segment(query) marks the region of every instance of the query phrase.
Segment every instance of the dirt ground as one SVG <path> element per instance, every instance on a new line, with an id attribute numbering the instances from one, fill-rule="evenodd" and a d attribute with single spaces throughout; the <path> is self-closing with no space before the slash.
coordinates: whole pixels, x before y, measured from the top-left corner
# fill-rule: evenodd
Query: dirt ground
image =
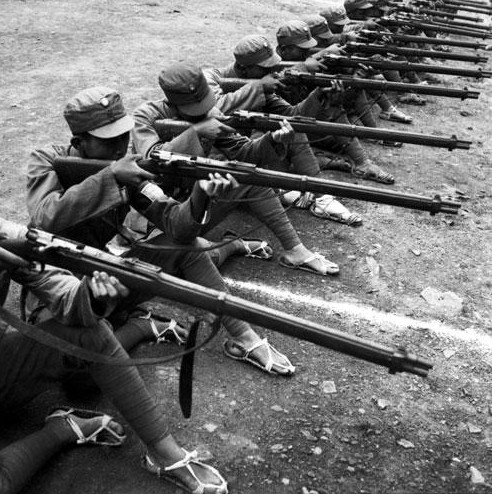
<path id="1" fill-rule="evenodd" d="M 492 275 L 491 112 L 492 86 L 490 79 L 479 81 L 446 75 L 443 86 L 480 90 L 479 101 L 429 97 L 426 107 L 401 107 L 415 118 L 412 126 L 382 122 L 382 126 L 474 141 L 469 151 L 450 151 L 408 144 L 397 150 L 367 143 L 369 154 L 397 177 L 393 190 L 430 196 L 456 190 L 463 203 L 459 216 L 437 215 L 352 200 L 343 203 L 363 215 L 364 225 L 357 229 L 314 218 L 301 210 L 289 213 L 306 244 L 340 264 L 341 275 L 331 279 L 286 270 L 273 263 L 238 258 L 225 266 L 224 273 L 233 294 L 389 346 L 403 346 L 434 363 L 434 368 L 425 380 L 408 374 L 389 375 L 384 368 L 273 332 L 260 330 L 292 358 L 298 371 L 291 379 L 273 378 L 223 357 L 219 338 L 197 355 L 192 419 L 184 420 L 179 410 L 177 386 L 179 364 L 143 368 L 141 372 L 166 412 L 179 440 L 189 448 L 197 447 L 228 479 L 231 493 L 450 493 L 492 492 L 492 398 L 490 371 L 492 364 Z M 3 0 L 0 30 L 1 207 L 3 217 L 26 223 L 24 163 L 31 149 L 49 143 L 68 144 L 69 133 L 62 117 L 63 104 L 76 92 L 91 85 L 106 85 L 119 89 L 130 111 L 145 100 L 161 97 L 156 78 L 163 62 L 189 60 L 208 66 L 223 66 L 231 61 L 234 44 L 245 34 L 262 33 L 273 41 L 279 23 L 320 9 L 327 2 L 283 0 L 208 1 L 132 0 Z M 59 455 L 33 479 L 23 494 L 174 493 L 175 488 L 148 475 L 139 465 L 140 444 L 130 430 L 128 443 L 119 450 L 74 448 Z M 80 404 L 57 388 L 0 426 L 0 446 L 37 429 L 50 409 L 61 402 Z M 149 346 L 137 349 L 135 356 L 154 356 L 174 348 Z M 111 410 L 111 405 L 96 395 L 82 405 Z M 236 218 L 239 232 L 255 224 L 251 217 Z M 327 173 L 325 177 L 357 183 L 347 174 Z M 281 250 L 269 232 L 263 228 L 259 233 Z M 187 316 L 178 309 L 163 308 L 182 318 Z M 437 300 L 423 298 L 433 290 Z"/>

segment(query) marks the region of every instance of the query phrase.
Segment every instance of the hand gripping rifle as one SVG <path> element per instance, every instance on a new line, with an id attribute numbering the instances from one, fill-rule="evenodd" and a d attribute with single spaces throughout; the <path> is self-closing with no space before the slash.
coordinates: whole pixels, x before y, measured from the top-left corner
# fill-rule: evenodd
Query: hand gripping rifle
<path id="1" fill-rule="evenodd" d="M 347 75 L 332 75 L 321 73 L 314 73 L 302 72 L 292 69 L 288 69 L 283 71 L 279 78 L 282 83 L 286 85 L 304 85 L 311 88 L 320 87 L 325 87 L 329 88 L 333 86 L 334 82 L 340 82 L 345 89 L 350 88 L 357 88 L 384 92 L 388 91 L 399 92 L 407 92 L 412 91 L 416 93 L 430 95 L 446 97 L 458 98 L 462 100 L 468 99 L 478 99 L 480 93 L 477 91 L 471 91 L 466 88 L 462 89 L 446 88 L 439 86 L 422 85 L 406 83 L 357 78 Z M 232 92 L 237 90 L 247 84 L 258 80 L 234 78 L 219 79 L 219 84 L 224 92 Z"/>
<path id="2" fill-rule="evenodd" d="M 431 363 L 401 348 L 397 349 L 386 347 L 324 326 L 316 323 L 251 302 L 235 296 L 186 281 L 164 273 L 159 267 L 146 263 L 134 258 L 121 258 L 102 251 L 31 227 L 27 234 L 27 240 L 20 244 L 16 241 L 9 245 L 8 241 L 0 242 L 0 246 L 14 251 L 13 253 L 29 260 L 55 266 L 89 276 L 95 271 L 103 271 L 117 278 L 130 289 L 154 297 L 159 297 L 182 303 L 208 311 L 218 315 L 227 315 L 239 319 L 340 352 L 387 367 L 391 373 L 406 372 L 425 377 L 432 367 Z"/>
<path id="3" fill-rule="evenodd" d="M 388 70 L 409 71 L 435 73 L 476 78 L 488 78 L 492 77 L 492 72 L 480 69 L 469 69 L 446 66 L 438 65 L 412 63 L 405 61 L 398 61 L 380 60 L 355 56 L 347 57 L 336 55 L 327 55 L 322 58 L 322 62 L 330 66 L 359 68 L 365 66 L 381 71 Z"/>
<path id="4" fill-rule="evenodd" d="M 365 40 L 390 40 L 390 42 L 396 42 L 417 44 L 434 45 L 453 46 L 465 48 L 478 49 L 485 49 L 488 45 L 485 43 L 480 43 L 476 42 L 451 39 L 437 38 L 430 38 L 426 36 L 422 36 L 401 34 L 388 33 L 368 30 L 362 30 L 357 33 L 361 35 L 358 39 L 359 42 L 365 42 Z"/>
<path id="5" fill-rule="evenodd" d="M 470 55 L 458 53 L 443 52 L 432 50 L 427 50 L 414 48 L 410 48 L 392 45 L 381 45 L 353 42 L 349 42 L 344 45 L 344 50 L 350 53 L 387 54 L 395 54 L 410 57 L 421 57 L 436 58 L 448 60 L 455 60 L 473 63 L 484 63 L 488 61 L 488 57 L 476 55 Z"/>
<path id="6" fill-rule="evenodd" d="M 438 213 L 457 214 L 461 203 L 444 199 L 437 195 L 432 198 L 409 194 L 334 181 L 280 172 L 257 167 L 255 164 L 233 161 L 222 161 L 163 151 L 156 151 L 151 153 L 151 160 L 139 162 L 139 166 L 155 174 L 164 177 L 169 176 L 174 177 L 178 176 L 196 179 L 207 179 L 210 173 L 231 174 L 239 183 L 260 186 L 327 194 L 425 211 L 429 211 L 431 215 Z M 62 186 L 67 189 L 108 166 L 111 162 L 100 160 L 86 160 L 78 158 L 56 158 L 53 165 Z M 182 126 L 181 131 L 186 130 Z"/>

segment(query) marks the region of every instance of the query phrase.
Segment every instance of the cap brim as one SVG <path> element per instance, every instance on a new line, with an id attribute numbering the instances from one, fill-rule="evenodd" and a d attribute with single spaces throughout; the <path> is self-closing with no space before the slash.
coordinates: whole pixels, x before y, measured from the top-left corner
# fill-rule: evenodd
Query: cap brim
<path id="1" fill-rule="evenodd" d="M 89 134 L 99 138 L 106 139 L 113 138 L 121 135 L 128 132 L 133 129 L 134 125 L 134 121 L 129 115 L 125 115 L 125 116 L 111 123 L 95 129 L 88 131 Z"/>
<path id="2" fill-rule="evenodd" d="M 277 54 L 273 53 L 269 58 L 263 61 L 256 64 L 256 65 L 267 68 L 274 67 L 280 64 L 282 61 L 281 57 Z"/>
<path id="3" fill-rule="evenodd" d="M 367 9 L 373 7 L 373 4 L 371 3 L 366 3 L 361 6 L 357 8 L 361 9 Z"/>
<path id="4" fill-rule="evenodd" d="M 333 22 L 333 24 L 338 25 L 344 25 L 350 22 L 351 21 L 347 18 L 345 18 L 339 21 Z"/>
<path id="5" fill-rule="evenodd" d="M 316 38 L 327 39 L 331 39 L 333 37 L 333 33 L 329 32 L 323 32 L 325 33 L 318 34 L 315 36 Z"/>
<path id="6" fill-rule="evenodd" d="M 297 47 L 306 49 L 308 48 L 312 48 L 316 46 L 317 46 L 317 42 L 314 38 L 310 38 L 310 39 L 304 42 L 300 43 L 296 43 L 296 45 Z"/>
<path id="7" fill-rule="evenodd" d="M 214 93 L 209 89 L 207 95 L 199 102 L 189 104 L 185 105 L 176 105 L 180 113 L 191 116 L 198 116 L 207 114 L 216 104 L 216 99 Z"/>

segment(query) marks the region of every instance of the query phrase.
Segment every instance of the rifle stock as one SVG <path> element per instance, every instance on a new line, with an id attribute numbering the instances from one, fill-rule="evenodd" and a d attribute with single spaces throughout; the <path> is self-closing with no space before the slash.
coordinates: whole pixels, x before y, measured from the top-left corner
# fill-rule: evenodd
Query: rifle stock
<path id="1" fill-rule="evenodd" d="M 139 166 L 161 176 L 178 176 L 196 179 L 207 179 L 210 173 L 232 174 L 239 183 L 290 190 L 296 190 L 335 195 L 355 199 L 374 202 L 430 212 L 431 216 L 437 213 L 457 214 L 461 205 L 457 202 L 444 199 L 437 195 L 432 198 L 411 194 L 406 194 L 395 191 L 380 189 L 311 177 L 297 175 L 260 168 L 253 164 L 234 161 L 222 161 L 162 151 L 151 152 L 151 160 L 139 162 Z M 66 189 L 108 166 L 111 162 L 99 160 L 85 160 L 78 158 L 56 158 L 53 165 L 62 185 Z M 72 173 L 75 168 L 79 169 L 73 176 Z M 184 130 L 182 125 L 179 130 Z"/>
<path id="2" fill-rule="evenodd" d="M 319 324 L 257 304 L 229 294 L 201 286 L 166 274 L 158 267 L 133 258 L 121 258 L 110 254 L 37 229 L 31 228 L 27 234 L 27 240 L 23 242 L 0 241 L 0 246 L 30 261 L 51 265 L 89 276 L 95 271 L 104 271 L 117 278 L 130 289 L 155 297 L 160 297 L 202 309 L 218 315 L 228 315 L 294 337 L 383 366 L 387 367 L 391 373 L 407 372 L 421 376 L 426 376 L 432 367 L 431 363 L 401 348 L 395 349 L 387 347 L 331 329 Z"/>

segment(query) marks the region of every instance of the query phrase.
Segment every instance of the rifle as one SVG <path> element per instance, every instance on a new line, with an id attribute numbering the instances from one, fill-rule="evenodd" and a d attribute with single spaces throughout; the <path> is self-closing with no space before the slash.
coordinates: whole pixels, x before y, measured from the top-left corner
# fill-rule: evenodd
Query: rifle
<path id="1" fill-rule="evenodd" d="M 322 136 L 338 135 L 352 137 L 374 139 L 381 139 L 390 141 L 403 142 L 434 147 L 442 147 L 449 150 L 458 149 L 470 149 L 471 141 L 458 140 L 455 136 L 447 138 L 425 134 L 405 132 L 387 129 L 374 128 L 320 121 L 310 117 L 294 116 L 288 116 L 240 110 L 234 112 L 225 120 L 226 124 L 236 129 L 256 129 L 266 131 L 277 130 L 283 120 L 287 120 L 296 132 Z"/>
<path id="2" fill-rule="evenodd" d="M 443 27 L 447 27 L 461 29 L 464 31 L 464 36 L 467 33 L 486 33 L 491 34 L 491 30 L 489 26 L 484 26 L 466 22 L 460 21 L 441 19 L 436 19 L 432 17 L 423 16 L 415 14 L 401 14 L 396 16 L 397 19 L 410 20 L 420 22 L 425 22 L 430 23 L 434 26 Z"/>
<path id="3" fill-rule="evenodd" d="M 220 315 L 227 315 L 265 327 L 286 335 L 296 337 L 388 368 L 390 373 L 407 372 L 424 377 L 432 367 L 431 363 L 401 348 L 393 349 L 332 329 L 316 323 L 257 304 L 229 294 L 179 279 L 165 273 L 158 267 L 133 258 L 121 258 L 102 251 L 31 227 L 25 241 L 0 241 L 1 246 L 24 258 L 37 263 L 47 264 L 90 276 L 95 271 L 103 271 L 117 278 L 131 290 L 151 296 L 164 298 L 196 307 Z"/>
<path id="4" fill-rule="evenodd" d="M 458 202 L 442 199 L 438 194 L 432 198 L 386 190 L 311 177 L 279 172 L 258 167 L 254 164 L 234 161 L 222 161 L 163 151 L 153 151 L 150 160 L 139 162 L 139 166 L 159 176 L 184 177 L 196 179 L 207 179 L 210 173 L 231 174 L 239 183 L 259 186 L 326 194 L 379 203 L 419 210 L 429 211 L 432 216 L 439 212 L 449 214 L 456 214 L 461 206 Z M 101 160 L 88 160 L 67 157 L 55 159 L 53 166 L 63 187 L 67 189 L 108 166 L 112 162 Z M 182 124 L 179 131 L 185 131 L 189 122 L 170 121 Z M 166 123 L 160 123 L 161 131 Z"/>
<path id="5" fill-rule="evenodd" d="M 417 7 L 418 11 L 415 13 L 448 18 L 459 19 L 473 22 L 478 23 L 482 23 L 484 22 L 482 18 L 472 16 L 460 15 L 455 13 L 438 10 Z M 415 11 L 413 7 L 403 5 L 393 2 L 388 2 L 387 6 L 395 7 L 397 12 L 403 12 L 414 13 Z"/>
<path id="6" fill-rule="evenodd" d="M 489 33 L 467 30 L 453 27 L 436 25 L 436 24 L 403 19 L 393 19 L 386 17 L 381 17 L 378 21 L 378 23 L 384 26 L 391 26 L 395 27 L 408 26 L 423 31 L 436 31 L 444 33 L 455 34 L 466 36 L 486 39 L 491 37 Z"/>
<path id="7" fill-rule="evenodd" d="M 485 49 L 488 44 L 474 42 L 449 39 L 435 38 L 431 38 L 424 36 L 409 35 L 388 33 L 366 30 L 362 30 L 357 32 L 363 35 L 359 40 L 361 42 L 365 42 L 365 37 L 371 39 L 381 39 L 385 40 L 389 38 L 390 42 L 393 41 L 406 43 L 425 44 L 431 44 L 476 49 Z"/>
<path id="8" fill-rule="evenodd" d="M 373 54 L 396 54 L 411 57 L 423 57 L 462 61 L 474 63 L 484 63 L 488 61 L 488 57 L 485 57 L 477 55 L 469 55 L 458 53 L 446 53 L 437 51 L 403 47 L 392 45 L 380 45 L 352 42 L 347 42 L 343 49 L 352 52 L 357 52 Z"/>
<path id="9" fill-rule="evenodd" d="M 446 0 L 445 3 L 446 4 L 444 8 L 449 8 L 457 10 L 475 13 L 488 14 L 492 14 L 492 8 L 491 8 L 484 4 L 478 4 L 466 1 L 461 2 L 461 0 L 451 1 L 453 0 Z M 426 5 L 430 4 L 424 0 L 417 0 L 415 3 L 418 5 L 422 4 Z"/>
<path id="10" fill-rule="evenodd" d="M 483 70 L 482 68 L 472 69 L 458 68 L 447 66 L 413 63 L 405 61 L 373 60 L 375 59 L 354 56 L 346 57 L 330 54 L 322 58 L 323 63 L 337 66 L 359 68 L 361 65 L 371 67 L 382 71 L 387 70 L 410 71 L 435 73 L 460 76 L 477 78 L 488 78 L 492 77 L 492 71 Z M 281 66 L 285 66 L 283 62 Z"/>
<path id="11" fill-rule="evenodd" d="M 283 84 L 290 85 L 297 85 L 301 84 L 310 87 L 332 87 L 334 82 L 340 82 L 344 88 L 356 88 L 380 91 L 407 92 L 412 91 L 416 93 L 429 95 L 466 99 L 478 99 L 480 93 L 477 91 L 471 91 L 466 88 L 462 89 L 446 88 L 438 86 L 417 85 L 417 84 L 395 82 L 357 78 L 346 75 L 332 75 L 321 73 L 310 73 L 287 69 L 281 75 L 279 79 Z M 219 84 L 224 92 L 232 92 L 237 90 L 247 84 L 256 81 L 251 79 L 227 78 L 225 79 L 219 79 Z"/>

